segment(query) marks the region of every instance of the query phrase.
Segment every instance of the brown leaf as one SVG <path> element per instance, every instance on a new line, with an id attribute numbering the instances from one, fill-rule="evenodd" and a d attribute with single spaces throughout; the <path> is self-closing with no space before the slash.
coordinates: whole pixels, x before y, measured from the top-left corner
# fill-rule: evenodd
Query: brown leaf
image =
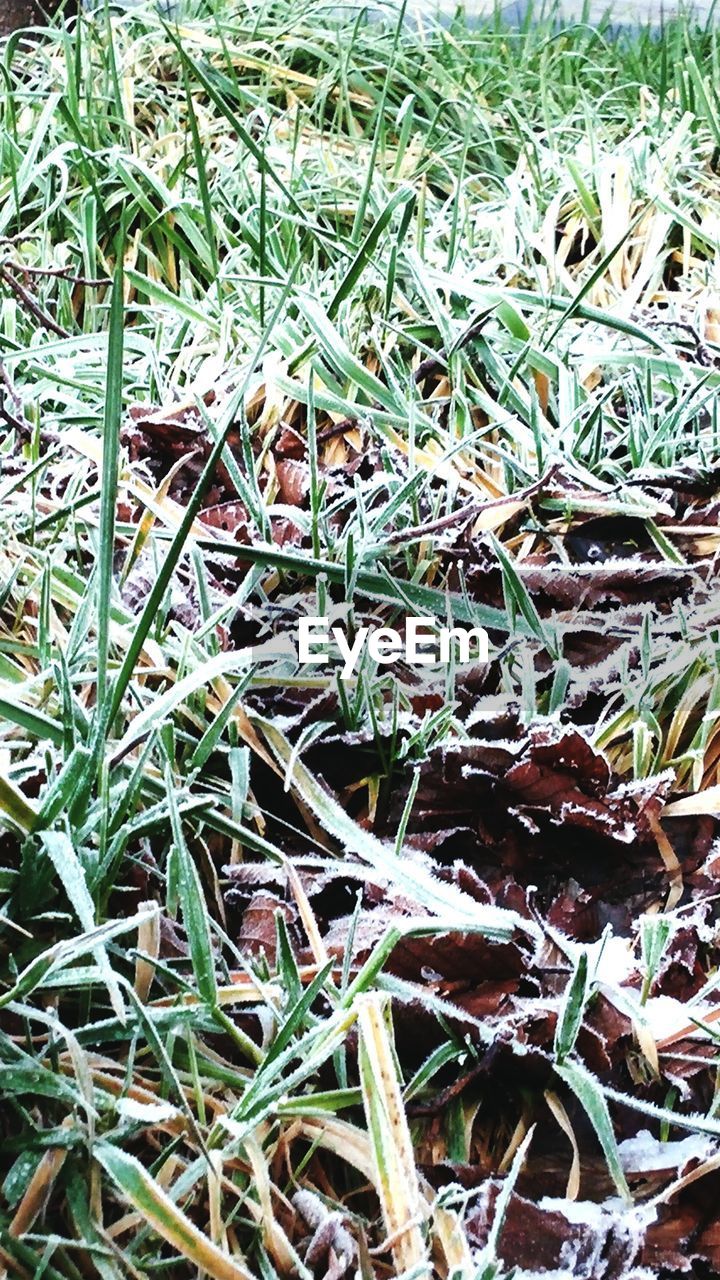
<path id="1" fill-rule="evenodd" d="M 573 1206 L 560 1200 L 537 1204 L 515 1193 L 510 1200 L 501 1231 L 498 1252 L 505 1265 L 518 1267 L 536 1274 L 545 1270 L 559 1272 L 579 1280 L 625 1280 L 637 1259 L 643 1233 L 632 1217 L 619 1211 L 609 1211 L 593 1203 L 576 1202 Z M 477 1208 L 468 1215 L 465 1223 L 471 1240 L 479 1248 L 486 1243 L 500 1186 L 492 1181 Z"/>
<path id="2" fill-rule="evenodd" d="M 265 890 L 261 890 L 254 894 L 244 913 L 242 923 L 237 940 L 239 949 L 246 954 L 254 956 L 264 953 L 270 965 L 275 965 L 277 940 L 276 927 L 276 917 L 281 916 L 289 926 L 295 923 L 297 914 L 293 906 L 283 901 L 275 895 Z"/>
<path id="3" fill-rule="evenodd" d="M 308 465 L 304 462 L 289 459 L 285 460 L 278 460 L 275 467 L 279 490 L 279 498 L 282 503 L 294 506 L 303 506 L 310 492 L 310 470 Z"/>

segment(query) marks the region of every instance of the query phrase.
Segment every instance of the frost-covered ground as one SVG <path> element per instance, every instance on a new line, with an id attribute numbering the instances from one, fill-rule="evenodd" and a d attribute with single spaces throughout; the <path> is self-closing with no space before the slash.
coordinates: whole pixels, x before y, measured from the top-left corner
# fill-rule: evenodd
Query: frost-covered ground
<path id="1" fill-rule="evenodd" d="M 720 955 L 720 139 L 715 92 L 720 34 L 676 26 L 671 41 L 574 24 L 513 30 L 326 21 L 335 0 L 180 0 L 181 39 L 149 3 L 109 22 L 80 22 L 4 48 L 0 144 L 0 1272 L 49 1280 L 286 1280 L 479 1280 L 660 1280 L 720 1277 L 720 1123 L 717 1070 Z M 492 661 L 424 680 L 400 657 L 390 669 L 368 657 L 355 681 L 281 657 L 249 668 L 246 653 L 292 636 L 300 619 L 352 605 L 356 630 L 419 615 L 488 627 Z"/>

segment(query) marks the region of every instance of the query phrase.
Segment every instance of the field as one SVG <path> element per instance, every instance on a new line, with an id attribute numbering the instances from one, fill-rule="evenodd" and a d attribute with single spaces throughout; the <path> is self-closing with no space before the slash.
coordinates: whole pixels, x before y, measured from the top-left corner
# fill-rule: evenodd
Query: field
<path id="1" fill-rule="evenodd" d="M 251 11 L 228 0 L 187 0 L 173 24 L 148 7 L 76 18 L 3 43 L 0 97 L 0 1265 L 23 1278 L 468 1278 L 547 1275 L 609 1280 L 720 1275 L 719 963 L 720 607 L 717 592 L 720 497 L 720 39 L 686 21 L 615 37 L 603 24 L 425 25 L 282 0 Z M 404 625 L 409 615 L 486 628 L 491 661 L 429 670 L 364 657 L 350 680 L 333 660 L 309 669 L 283 650 L 301 618 L 334 614 L 349 628 Z"/>

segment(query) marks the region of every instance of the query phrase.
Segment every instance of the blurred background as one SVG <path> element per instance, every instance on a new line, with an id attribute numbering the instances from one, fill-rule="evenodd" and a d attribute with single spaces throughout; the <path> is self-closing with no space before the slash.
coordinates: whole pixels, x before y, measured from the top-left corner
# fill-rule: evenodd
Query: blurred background
<path id="1" fill-rule="evenodd" d="M 690 10 L 702 21 L 712 17 L 719 0 L 692 0 L 692 4 L 682 3 L 677 0 L 584 0 L 559 0 L 559 3 L 533 3 L 532 10 L 539 14 L 554 7 L 565 20 L 572 22 L 584 19 L 597 22 L 610 15 L 614 25 L 626 27 L 634 25 L 661 24 L 663 20 L 675 16 L 681 9 L 686 12 Z M 0 35 L 6 35 L 19 28 L 43 22 L 51 14 L 61 8 L 68 14 L 73 12 L 80 0 L 51 0 L 0 0 Z M 408 13 L 439 13 L 441 17 L 451 17 L 458 8 L 457 0 L 408 0 Z M 530 6 L 530 0 L 499 0 L 498 6 L 508 22 L 513 23 L 523 19 Z M 492 15 L 496 7 L 496 0 L 465 0 L 464 6 L 470 20 Z M 112 8 L 121 8 L 130 4 L 136 4 L 139 0 L 113 0 Z M 357 9 L 359 4 L 353 3 L 352 8 Z"/>

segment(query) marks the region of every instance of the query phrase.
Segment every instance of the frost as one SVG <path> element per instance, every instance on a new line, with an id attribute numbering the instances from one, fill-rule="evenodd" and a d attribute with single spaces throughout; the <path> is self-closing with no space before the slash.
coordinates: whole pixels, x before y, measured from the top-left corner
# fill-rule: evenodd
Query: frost
<path id="1" fill-rule="evenodd" d="M 633 953 L 632 944 L 626 939 L 612 935 L 600 939 L 586 946 L 588 957 L 588 970 L 594 981 L 610 986 L 621 986 L 626 982 L 637 966 Z"/>
<path id="2" fill-rule="evenodd" d="M 690 1024 L 687 1007 L 680 1001 L 668 995 L 660 995 L 649 998 L 643 1008 L 644 1019 L 656 1041 L 661 1041 L 684 1031 Z M 712 1006 L 704 1002 L 693 1007 L 693 1018 L 702 1019 L 705 1014 L 711 1011 Z M 702 1029 L 698 1029 L 687 1034 L 697 1034 Z"/>
<path id="3" fill-rule="evenodd" d="M 149 1103 L 143 1103 L 129 1096 L 118 1099 L 117 1104 L 117 1112 L 125 1119 L 147 1123 L 157 1123 L 173 1119 L 180 1114 L 176 1107 L 167 1102 Z"/>
<path id="4" fill-rule="evenodd" d="M 717 1153 L 717 1146 L 708 1136 L 699 1134 L 691 1135 L 682 1140 L 662 1142 L 654 1137 L 648 1130 L 643 1129 L 635 1136 L 620 1143 L 618 1148 L 624 1171 L 640 1173 L 673 1169 L 682 1170 L 688 1162 L 695 1159 L 701 1161 L 707 1159 Z"/>
<path id="5" fill-rule="evenodd" d="M 548 1212 L 562 1214 L 570 1224 L 587 1227 L 603 1236 L 611 1225 L 635 1228 L 643 1235 L 649 1222 L 654 1221 L 656 1214 L 655 1209 L 647 1205 L 630 1208 L 618 1197 L 599 1203 L 591 1201 L 572 1201 L 565 1198 L 551 1197 L 543 1197 L 538 1203 L 538 1208 Z"/>

